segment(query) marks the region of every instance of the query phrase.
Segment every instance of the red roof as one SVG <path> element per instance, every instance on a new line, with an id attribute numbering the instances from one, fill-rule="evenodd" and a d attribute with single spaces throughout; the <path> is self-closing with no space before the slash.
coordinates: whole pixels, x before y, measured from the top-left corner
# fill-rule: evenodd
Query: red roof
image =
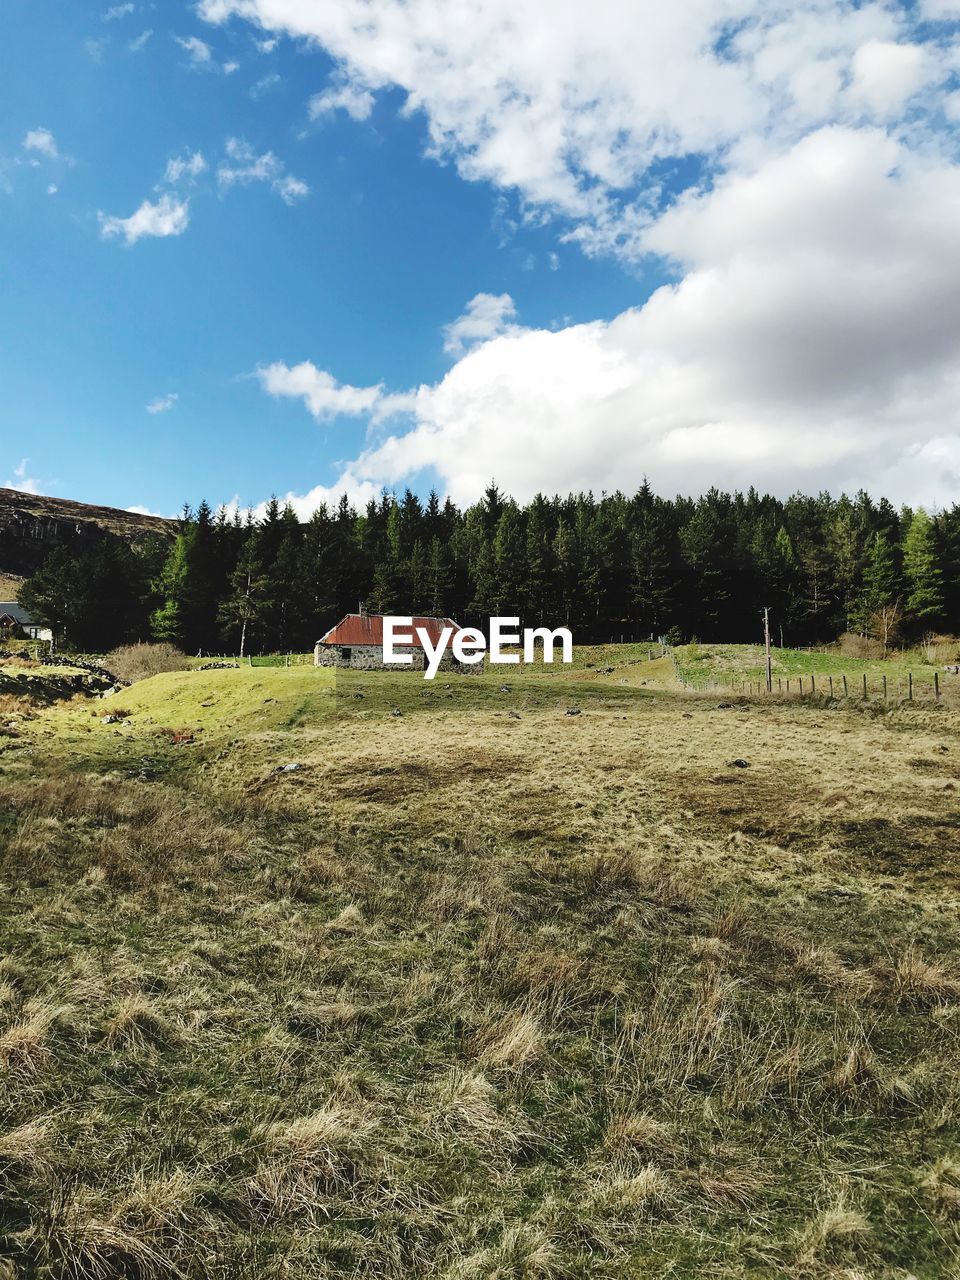
<path id="1" fill-rule="evenodd" d="M 358 646 L 367 645 L 383 647 L 383 615 L 348 614 L 322 637 L 318 643 L 330 646 Z M 404 641 L 397 636 L 394 641 L 398 648 L 407 643 L 416 648 L 423 647 L 416 633 L 417 627 L 426 631 L 432 645 L 436 646 L 443 628 L 448 627 L 456 632 L 462 629 L 451 618 L 412 617 L 412 625 L 409 629 L 413 634 L 412 641 Z M 400 634 L 404 634 L 407 629 L 403 628 Z"/>

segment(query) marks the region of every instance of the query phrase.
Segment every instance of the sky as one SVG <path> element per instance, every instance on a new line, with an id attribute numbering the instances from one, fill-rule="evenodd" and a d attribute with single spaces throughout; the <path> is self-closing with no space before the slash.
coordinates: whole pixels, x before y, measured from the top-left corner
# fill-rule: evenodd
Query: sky
<path id="1" fill-rule="evenodd" d="M 760 0 L 550 0 L 190 0 L 64 5 L 48 0 L 6 0 L 6 65 L 0 95 L 0 485 L 168 515 L 200 500 L 256 507 L 275 494 L 305 515 L 344 492 L 359 505 L 387 490 L 439 491 L 466 505 L 493 479 L 520 501 L 542 492 L 633 490 L 645 478 L 664 495 L 753 486 L 776 493 L 859 490 L 933 508 L 960 500 L 960 0 L 887 4 Z"/>

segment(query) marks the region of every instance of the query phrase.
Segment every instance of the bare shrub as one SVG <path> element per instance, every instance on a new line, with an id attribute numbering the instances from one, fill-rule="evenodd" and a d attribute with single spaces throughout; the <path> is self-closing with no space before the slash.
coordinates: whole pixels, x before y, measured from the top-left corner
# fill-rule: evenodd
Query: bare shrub
<path id="1" fill-rule="evenodd" d="M 881 641 L 850 632 L 842 634 L 838 642 L 839 653 L 844 657 L 854 659 L 875 660 L 882 659 L 884 655 L 884 647 Z"/>
<path id="2" fill-rule="evenodd" d="M 946 634 L 931 634 L 923 637 L 922 650 L 925 661 L 933 665 L 955 664 L 960 658 L 960 637 Z"/>
<path id="3" fill-rule="evenodd" d="M 132 683 L 162 673 L 185 669 L 185 655 L 173 645 L 168 643 L 141 643 L 119 647 L 106 656 L 104 663 L 108 670 L 122 680 Z"/>

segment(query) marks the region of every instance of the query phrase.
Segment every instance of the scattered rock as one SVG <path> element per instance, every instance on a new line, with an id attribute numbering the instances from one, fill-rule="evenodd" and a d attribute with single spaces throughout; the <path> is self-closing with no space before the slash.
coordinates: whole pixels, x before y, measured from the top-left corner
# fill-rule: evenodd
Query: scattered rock
<path id="1" fill-rule="evenodd" d="M 719 709 L 730 709 L 734 705 L 729 702 L 721 702 L 717 704 Z"/>
<path id="2" fill-rule="evenodd" d="M 728 767 L 742 769 L 749 768 L 750 766 L 749 762 L 742 758 L 737 758 L 729 762 Z"/>
<path id="3" fill-rule="evenodd" d="M 299 771 L 303 766 L 299 763 L 289 763 L 277 766 L 274 771 L 277 773 L 287 773 Z"/>
<path id="4" fill-rule="evenodd" d="M 521 718 L 519 713 L 515 711 L 511 710 L 507 712 L 507 717 L 519 720 Z"/>
<path id="5" fill-rule="evenodd" d="M 230 669 L 239 669 L 239 663 L 231 662 L 214 661 L 200 665 L 194 669 L 200 671 Z"/>
<path id="6" fill-rule="evenodd" d="M 568 716 L 578 716 L 582 714 L 581 708 L 568 708 L 565 713 Z"/>
<path id="7" fill-rule="evenodd" d="M 365 696 L 363 692 L 359 691 L 355 691 L 352 696 L 356 700 L 362 700 Z"/>
<path id="8" fill-rule="evenodd" d="M 395 707 L 390 713 L 392 717 L 401 717 L 403 713 L 399 707 Z"/>

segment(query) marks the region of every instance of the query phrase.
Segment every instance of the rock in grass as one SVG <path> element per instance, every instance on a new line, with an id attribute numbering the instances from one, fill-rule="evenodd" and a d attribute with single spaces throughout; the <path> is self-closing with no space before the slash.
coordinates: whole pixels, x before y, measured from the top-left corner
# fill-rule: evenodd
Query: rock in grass
<path id="1" fill-rule="evenodd" d="M 748 761 L 742 758 L 737 758 L 731 761 L 730 760 L 728 767 L 742 769 L 751 767 Z"/>
<path id="2" fill-rule="evenodd" d="M 568 716 L 578 716 L 582 714 L 581 708 L 568 708 L 565 713 Z"/>

